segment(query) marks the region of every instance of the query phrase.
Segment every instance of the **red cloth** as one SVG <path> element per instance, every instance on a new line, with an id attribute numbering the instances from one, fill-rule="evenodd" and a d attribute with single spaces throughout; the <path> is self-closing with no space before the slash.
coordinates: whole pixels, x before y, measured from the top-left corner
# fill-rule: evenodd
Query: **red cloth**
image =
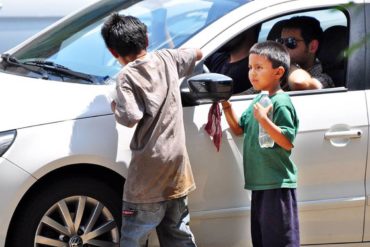
<path id="1" fill-rule="evenodd" d="M 213 103 L 209 111 L 208 116 L 208 121 L 205 127 L 206 132 L 212 137 L 214 145 L 216 146 L 218 152 L 220 148 L 222 135 L 221 122 L 221 111 L 218 103 L 216 102 L 214 103 Z"/>

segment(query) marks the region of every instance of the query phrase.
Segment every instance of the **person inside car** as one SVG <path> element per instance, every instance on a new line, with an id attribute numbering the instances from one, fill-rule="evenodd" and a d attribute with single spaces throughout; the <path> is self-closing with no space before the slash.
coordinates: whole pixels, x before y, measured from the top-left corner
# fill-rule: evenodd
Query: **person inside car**
<path id="1" fill-rule="evenodd" d="M 210 72 L 218 73 L 226 75 L 232 78 L 234 83 L 233 86 L 233 94 L 252 94 L 256 92 L 253 88 L 248 78 L 248 56 L 250 48 L 257 42 L 258 34 L 261 26 L 257 25 L 245 31 L 228 42 L 220 51 L 213 54 L 205 60 L 205 65 L 209 68 Z"/>
<path id="2" fill-rule="evenodd" d="M 318 20 L 312 17 L 306 16 L 295 16 L 280 23 L 281 29 L 280 37 L 275 40 L 285 45 L 288 49 L 291 60 L 291 65 L 287 81 L 288 87 L 284 87 L 285 90 L 296 90 L 317 89 L 334 87 L 333 82 L 329 75 L 323 73 L 322 67 L 321 63 L 317 57 L 317 55 L 323 31 Z"/>

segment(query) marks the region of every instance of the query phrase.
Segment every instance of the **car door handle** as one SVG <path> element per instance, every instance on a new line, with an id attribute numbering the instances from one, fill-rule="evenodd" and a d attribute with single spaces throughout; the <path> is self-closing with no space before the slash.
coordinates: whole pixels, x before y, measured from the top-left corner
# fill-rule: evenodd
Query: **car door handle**
<path id="1" fill-rule="evenodd" d="M 349 139 L 360 138 L 362 135 L 362 131 L 357 129 L 358 130 L 354 129 L 353 130 L 339 131 L 329 131 L 325 133 L 324 137 L 325 139 L 342 138 L 351 138 Z"/>

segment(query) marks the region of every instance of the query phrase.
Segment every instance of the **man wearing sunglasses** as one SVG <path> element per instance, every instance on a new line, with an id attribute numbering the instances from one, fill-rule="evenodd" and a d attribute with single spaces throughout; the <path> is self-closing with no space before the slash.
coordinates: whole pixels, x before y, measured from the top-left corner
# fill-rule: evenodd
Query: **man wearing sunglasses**
<path id="1" fill-rule="evenodd" d="M 288 49 L 291 59 L 291 66 L 287 82 L 290 90 L 318 89 L 332 87 L 334 86 L 332 79 L 327 74 L 323 73 L 321 64 L 316 55 L 319 49 L 320 40 L 323 32 L 319 21 L 312 17 L 306 16 L 296 16 L 282 22 L 282 28 L 280 38 L 275 40 L 285 45 Z"/>

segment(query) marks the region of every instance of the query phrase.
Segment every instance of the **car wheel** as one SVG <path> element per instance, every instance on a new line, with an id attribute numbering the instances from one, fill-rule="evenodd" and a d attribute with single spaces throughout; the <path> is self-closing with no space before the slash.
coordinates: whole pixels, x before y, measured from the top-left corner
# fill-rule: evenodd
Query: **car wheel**
<path id="1" fill-rule="evenodd" d="M 11 230 L 11 236 L 6 246 L 23 247 L 62 246 L 68 247 L 109 246 L 119 246 L 120 226 L 121 218 L 121 198 L 115 190 L 102 181 L 90 178 L 70 178 L 48 184 L 42 189 L 33 194 L 17 216 L 14 226 Z"/>

